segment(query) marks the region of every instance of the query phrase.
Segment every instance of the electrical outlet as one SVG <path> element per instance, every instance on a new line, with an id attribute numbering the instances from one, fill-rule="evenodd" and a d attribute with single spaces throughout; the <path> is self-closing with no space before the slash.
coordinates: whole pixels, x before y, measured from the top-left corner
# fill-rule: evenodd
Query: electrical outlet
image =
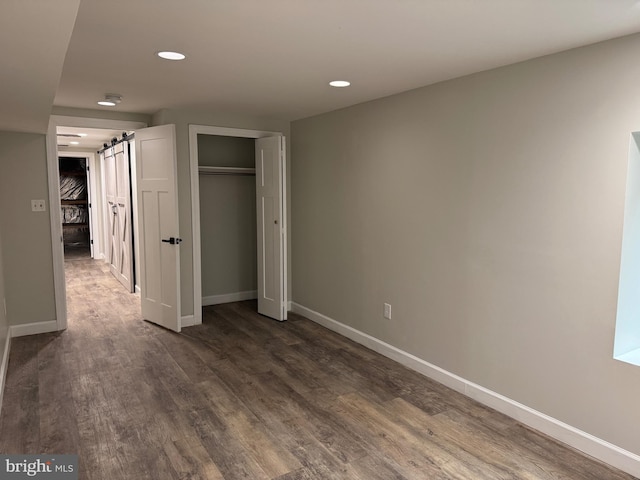
<path id="1" fill-rule="evenodd" d="M 46 211 L 46 207 L 45 200 L 31 200 L 31 207 L 33 212 L 42 212 Z"/>
<path id="2" fill-rule="evenodd" d="M 391 320 L 391 305 L 387 303 L 384 303 L 384 318 Z"/>

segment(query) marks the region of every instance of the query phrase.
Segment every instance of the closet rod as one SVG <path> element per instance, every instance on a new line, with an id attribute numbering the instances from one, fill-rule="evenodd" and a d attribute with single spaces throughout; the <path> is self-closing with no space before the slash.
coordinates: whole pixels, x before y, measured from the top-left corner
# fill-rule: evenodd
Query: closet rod
<path id="1" fill-rule="evenodd" d="M 198 168 L 199 174 L 206 175 L 255 175 L 255 168 L 229 167 L 221 167 L 199 166 Z"/>

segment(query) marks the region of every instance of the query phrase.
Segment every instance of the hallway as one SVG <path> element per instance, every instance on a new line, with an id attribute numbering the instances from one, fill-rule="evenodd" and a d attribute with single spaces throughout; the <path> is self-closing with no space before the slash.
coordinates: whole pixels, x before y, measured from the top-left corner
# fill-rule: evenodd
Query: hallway
<path id="1" fill-rule="evenodd" d="M 78 453 L 81 480 L 251 479 L 256 480 L 522 479 L 630 480 L 631 477 L 588 458 L 402 366 L 292 313 L 290 321 L 280 323 L 259 316 L 252 301 L 205 308 L 204 323 L 177 334 L 140 320 L 138 296 L 126 293 L 103 262 L 71 256 L 66 261 L 69 297 L 69 327 L 67 331 L 13 339 L 0 428 L 0 453 Z"/>

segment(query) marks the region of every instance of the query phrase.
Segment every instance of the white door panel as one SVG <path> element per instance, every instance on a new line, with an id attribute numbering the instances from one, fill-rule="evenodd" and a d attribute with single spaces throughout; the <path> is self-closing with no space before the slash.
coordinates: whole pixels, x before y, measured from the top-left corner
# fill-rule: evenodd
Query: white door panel
<path id="1" fill-rule="evenodd" d="M 286 302 L 286 277 L 284 251 L 285 247 L 285 218 L 283 173 L 284 169 L 284 137 L 276 136 L 256 139 L 256 186 L 258 247 L 258 313 L 279 320 L 286 320 L 287 315 Z"/>
<path id="2" fill-rule="evenodd" d="M 110 266 L 110 271 L 119 282 L 130 292 L 134 292 L 133 273 L 133 257 L 132 248 L 130 174 L 127 142 L 122 142 L 114 146 L 107 148 L 104 152 L 105 179 L 109 236 L 108 234 L 109 246 L 107 258 Z"/>
<path id="3" fill-rule="evenodd" d="M 103 151 L 103 165 L 104 163 L 107 210 L 106 214 L 107 216 L 108 227 L 107 260 L 109 264 L 111 273 L 117 278 L 119 269 L 119 260 L 120 256 L 119 251 L 120 246 L 118 221 L 116 185 L 117 181 L 116 164 L 113 148 L 109 147 Z"/>
<path id="4" fill-rule="evenodd" d="M 141 305 L 143 318 L 157 324 L 175 331 L 180 331 L 179 258 L 177 191 L 175 125 L 163 125 L 135 131 L 136 159 L 136 175 L 139 224 L 139 241 L 141 257 L 140 270 Z"/>
<path id="5" fill-rule="evenodd" d="M 114 147 L 114 153 L 116 169 L 116 204 L 118 239 L 118 257 L 116 277 L 130 293 L 134 291 L 133 274 L 133 266 L 132 255 L 133 257 L 131 222 L 131 202 L 130 173 L 127 142 L 122 142 Z"/>

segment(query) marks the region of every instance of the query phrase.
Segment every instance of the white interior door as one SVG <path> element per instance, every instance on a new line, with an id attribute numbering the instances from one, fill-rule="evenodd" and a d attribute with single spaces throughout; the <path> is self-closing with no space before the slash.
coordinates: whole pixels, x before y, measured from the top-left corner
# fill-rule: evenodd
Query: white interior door
<path id="1" fill-rule="evenodd" d="M 115 206 L 116 216 L 115 220 L 117 232 L 118 251 L 117 268 L 115 275 L 122 285 L 130 292 L 134 292 L 133 269 L 132 218 L 130 176 L 130 171 L 128 149 L 128 145 L 126 141 L 118 144 L 113 147 L 116 169 Z"/>
<path id="2" fill-rule="evenodd" d="M 256 176 L 258 275 L 258 313 L 281 321 L 287 319 L 286 296 L 286 259 L 285 255 L 286 227 L 284 184 L 283 180 L 285 164 L 285 139 L 281 136 L 276 136 L 256 139 Z"/>
<path id="3" fill-rule="evenodd" d="M 180 320 L 179 263 L 180 240 L 178 236 L 177 166 L 175 135 L 175 125 L 163 125 L 135 131 L 136 173 L 140 252 L 141 256 L 140 267 L 141 306 L 143 318 L 179 333 L 181 326 Z"/>

